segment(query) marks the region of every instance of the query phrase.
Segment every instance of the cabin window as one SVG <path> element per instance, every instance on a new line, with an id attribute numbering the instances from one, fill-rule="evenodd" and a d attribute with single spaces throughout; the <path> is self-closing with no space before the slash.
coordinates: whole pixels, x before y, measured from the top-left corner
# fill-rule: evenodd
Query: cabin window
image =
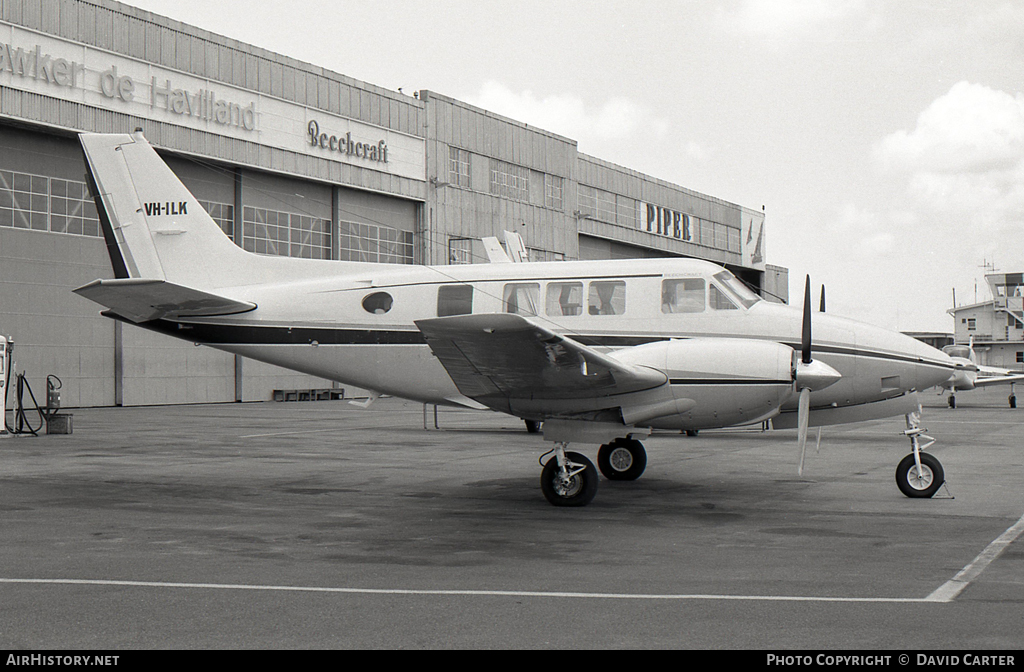
<path id="1" fill-rule="evenodd" d="M 579 282 L 562 282 L 547 284 L 546 303 L 546 315 L 551 316 L 574 316 L 582 314 L 582 304 L 583 284 Z"/>
<path id="2" fill-rule="evenodd" d="M 503 293 L 503 300 L 504 312 L 525 315 L 539 315 L 538 309 L 540 288 L 538 283 L 511 283 L 505 285 Z"/>
<path id="3" fill-rule="evenodd" d="M 437 311 L 438 317 L 468 314 L 472 314 L 473 289 L 472 285 L 463 285 L 443 285 L 438 288 Z"/>
<path id="4" fill-rule="evenodd" d="M 589 284 L 588 305 L 588 314 L 593 315 L 619 315 L 625 313 L 625 281 L 594 281 Z"/>
<path id="5" fill-rule="evenodd" d="M 375 292 L 365 297 L 362 302 L 362 307 L 368 312 L 374 314 L 385 314 L 391 310 L 393 303 L 393 299 L 391 295 L 385 292 Z"/>
<path id="6" fill-rule="evenodd" d="M 703 312 L 705 308 L 705 281 L 701 278 L 688 278 L 684 279 L 667 279 L 662 282 L 662 313 L 692 313 Z"/>
<path id="7" fill-rule="evenodd" d="M 716 310 L 733 310 L 738 309 L 736 305 L 721 289 L 714 285 L 710 285 L 709 298 L 709 303 L 712 308 Z"/>

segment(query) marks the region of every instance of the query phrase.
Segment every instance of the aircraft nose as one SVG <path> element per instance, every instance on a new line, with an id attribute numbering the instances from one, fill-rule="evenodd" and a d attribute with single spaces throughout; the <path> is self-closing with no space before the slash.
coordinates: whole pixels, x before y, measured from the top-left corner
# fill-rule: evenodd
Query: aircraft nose
<path id="1" fill-rule="evenodd" d="M 918 364 L 916 368 L 917 383 L 916 388 L 922 390 L 947 383 L 955 372 L 955 362 L 949 355 L 908 336 L 908 350 L 917 360 Z"/>

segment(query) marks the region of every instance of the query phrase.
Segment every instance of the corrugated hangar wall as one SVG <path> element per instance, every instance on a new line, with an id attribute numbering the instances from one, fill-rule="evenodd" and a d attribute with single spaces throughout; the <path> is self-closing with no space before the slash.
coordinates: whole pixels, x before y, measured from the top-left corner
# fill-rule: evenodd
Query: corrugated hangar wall
<path id="1" fill-rule="evenodd" d="M 27 372 L 34 390 L 44 390 L 47 373 L 61 376 L 63 403 L 68 406 L 191 403 L 270 399 L 272 390 L 332 387 L 332 383 L 154 334 L 100 317 L 97 306 L 71 293 L 72 288 L 113 275 L 92 206 L 84 190 L 84 161 L 73 131 L 128 132 L 140 126 L 182 180 L 235 240 L 241 244 L 243 214 L 238 206 L 254 209 L 254 218 L 277 217 L 277 212 L 413 232 L 420 220 L 415 200 L 424 198 L 424 181 L 332 161 L 300 150 L 291 151 L 171 123 L 6 86 L 0 80 L 0 166 L 11 182 L 5 196 L 19 199 L 18 207 L 5 210 L 17 220 L 4 224 L 0 212 L 0 332 L 13 337 L 18 370 Z M 280 100 L 409 134 L 421 133 L 424 106 L 416 99 L 370 85 L 115 2 L 0 0 L 0 20 L 17 28 L 11 48 L 50 50 L 47 35 L 86 45 L 199 77 L 206 77 Z M 76 210 L 77 227 L 51 228 L 69 207 Z M 335 231 L 325 256 L 339 258 L 338 236 Z"/>
<path id="2" fill-rule="evenodd" d="M 257 253 L 400 263 L 461 263 L 481 260 L 480 238 L 512 230 L 522 234 L 533 260 L 687 255 L 725 263 L 747 279 L 761 282 L 763 215 L 578 152 L 576 141 L 426 90 L 410 97 L 108 0 L 0 0 L 0 40 L 14 56 L 0 62 L 0 197 L 0 332 L 14 337 L 18 362 L 39 390 L 49 372 L 62 376 L 67 406 L 267 400 L 273 390 L 330 387 L 331 383 L 178 341 L 100 317 L 95 305 L 70 293 L 76 287 L 112 275 L 94 207 L 85 188 L 84 163 L 75 132 L 129 132 L 139 127 L 234 242 Z M 341 138 L 357 135 L 390 151 L 389 165 L 340 157 Z M 217 99 L 236 102 L 235 128 L 199 111 Z M 56 62 L 77 59 L 84 75 L 75 88 L 58 81 Z M 123 97 L 108 75 L 131 79 Z M 785 285 L 785 269 L 773 269 L 771 284 Z M 40 78 L 37 65 L 42 57 L 52 70 Z M 293 233 L 301 229 L 306 241 L 296 244 Z M 260 111 L 246 123 L 243 109 Z M 290 244 L 278 236 L 289 230 Z"/>

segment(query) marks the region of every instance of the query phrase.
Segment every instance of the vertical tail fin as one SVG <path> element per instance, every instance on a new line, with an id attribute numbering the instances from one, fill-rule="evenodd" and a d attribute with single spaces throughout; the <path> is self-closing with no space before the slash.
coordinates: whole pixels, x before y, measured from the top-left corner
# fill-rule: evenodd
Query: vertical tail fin
<path id="1" fill-rule="evenodd" d="M 145 139 L 140 130 L 133 134 L 83 134 L 79 136 L 85 155 L 90 179 L 116 277 L 161 280 L 198 288 L 227 287 L 238 282 L 237 274 L 249 256 L 227 237 Z"/>

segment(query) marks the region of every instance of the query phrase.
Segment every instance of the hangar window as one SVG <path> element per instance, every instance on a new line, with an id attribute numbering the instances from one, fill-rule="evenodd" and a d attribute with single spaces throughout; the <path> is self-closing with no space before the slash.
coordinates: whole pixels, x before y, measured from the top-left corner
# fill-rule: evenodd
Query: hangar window
<path id="1" fill-rule="evenodd" d="M 414 233 L 383 226 L 353 222 L 341 221 L 339 225 L 339 259 L 343 261 L 377 262 L 382 263 L 413 264 L 413 247 Z"/>
<path id="2" fill-rule="evenodd" d="M 226 235 L 234 241 L 234 207 L 230 204 L 220 203 L 200 200 L 199 203 Z"/>
<path id="3" fill-rule="evenodd" d="M 518 201 L 529 202 L 529 169 L 520 166 L 495 159 L 491 159 L 490 166 L 491 179 L 490 192 L 496 195 Z"/>
<path id="4" fill-rule="evenodd" d="M 547 285 L 546 302 L 546 314 L 550 316 L 573 316 L 582 314 L 582 302 L 583 284 L 579 282 L 554 282 Z"/>
<path id="5" fill-rule="evenodd" d="M 54 178 L 5 170 L 0 170 L 0 226 L 96 237 L 100 236 L 99 222 L 94 202 L 84 182 Z"/>
<path id="6" fill-rule="evenodd" d="M 630 228 L 637 228 L 639 224 L 638 208 L 637 201 L 631 198 L 620 196 L 616 196 L 616 223 Z"/>
<path id="7" fill-rule="evenodd" d="M 970 331 L 976 330 L 976 318 L 967 318 L 967 329 Z"/>
<path id="8" fill-rule="evenodd" d="M 692 313 L 703 312 L 705 308 L 705 281 L 701 278 L 687 278 L 683 279 L 667 279 L 662 282 L 662 313 Z"/>
<path id="9" fill-rule="evenodd" d="M 1024 363 L 1024 351 L 1016 351 L 1016 362 L 1019 363 Z"/>
<path id="10" fill-rule="evenodd" d="M 563 178 L 545 173 L 545 206 L 559 210 L 563 210 Z"/>
<path id="11" fill-rule="evenodd" d="M 329 259 L 331 246 L 331 222 L 327 219 L 322 219 L 304 215 L 247 206 L 243 208 L 243 226 L 242 247 L 247 250 L 259 254 L 321 259 Z"/>
<path id="12" fill-rule="evenodd" d="M 467 314 L 472 314 L 473 290 L 472 285 L 443 285 L 438 288 L 437 309 L 437 317 Z"/>
<path id="13" fill-rule="evenodd" d="M 577 206 L 580 215 L 584 215 L 597 218 L 597 189 L 580 183 L 577 188 L 577 195 L 578 199 Z"/>
<path id="14" fill-rule="evenodd" d="M 537 307 L 539 303 L 539 283 L 511 283 L 505 285 L 503 292 L 503 300 L 504 312 L 525 315 L 538 315 Z"/>
<path id="15" fill-rule="evenodd" d="M 470 154 L 468 151 L 454 147 L 449 147 L 449 175 L 448 182 L 453 185 L 470 188 Z"/>
<path id="16" fill-rule="evenodd" d="M 385 314 L 391 310 L 393 303 L 393 299 L 391 295 L 385 292 L 375 292 L 365 297 L 362 302 L 362 306 L 367 312 L 375 314 Z"/>
<path id="17" fill-rule="evenodd" d="M 593 315 L 622 315 L 625 311 L 625 281 L 594 281 L 589 284 L 588 305 L 588 314 Z"/>

